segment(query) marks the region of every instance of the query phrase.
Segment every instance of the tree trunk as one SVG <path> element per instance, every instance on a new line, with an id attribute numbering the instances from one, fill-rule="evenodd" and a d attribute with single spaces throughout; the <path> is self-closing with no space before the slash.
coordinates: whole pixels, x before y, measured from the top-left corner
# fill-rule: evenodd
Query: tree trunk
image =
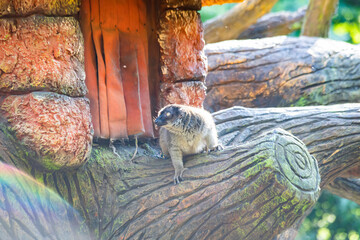
<path id="1" fill-rule="evenodd" d="M 207 45 L 204 50 L 208 58 L 208 67 L 209 71 L 206 79 L 207 91 L 207 96 L 204 103 L 205 108 L 211 111 L 216 111 L 238 105 L 249 107 L 264 107 L 318 105 L 326 105 L 347 102 L 359 102 L 360 98 L 360 80 L 360 50 L 359 46 L 327 39 L 303 37 L 298 38 L 284 37 L 274 37 L 265 39 L 251 40 L 242 40 L 230 41 Z"/>
<path id="2" fill-rule="evenodd" d="M 308 8 L 303 25 L 301 35 L 305 36 L 320 37 L 327 37 L 328 35 L 330 25 L 332 16 L 334 13 L 338 3 L 338 0 L 326 0 L 322 1 L 314 0 L 310 0 Z"/>
<path id="3" fill-rule="evenodd" d="M 0 155 L 3 160 L 29 172 L 37 179 L 53 189 L 73 206 L 84 216 L 87 224 L 96 237 L 107 239 L 116 237 L 131 239 L 146 238 L 167 239 L 171 238 L 222 239 L 269 239 L 298 221 L 314 203 L 318 194 L 315 166 L 300 141 L 282 130 L 271 130 L 278 127 L 289 130 L 307 144 L 310 151 L 318 160 L 321 177 L 320 185 L 324 186 L 359 161 L 360 137 L 360 118 L 359 105 L 341 105 L 329 107 L 321 107 L 261 109 L 234 108 L 218 112 L 214 114 L 221 141 L 227 146 L 223 152 L 190 156 L 185 159 L 185 166 L 189 169 L 184 173 L 185 181 L 179 185 L 172 185 L 173 168 L 170 161 L 153 157 L 160 151 L 149 143 L 141 143 L 138 156 L 133 163 L 129 161 L 134 149 L 125 146 L 117 147 L 119 157 L 105 146 L 95 146 L 90 160 L 76 171 L 47 173 L 41 172 L 27 162 L 26 153 L 5 139 L 11 138 L 12 132 L 2 124 L 0 135 L 2 145 Z M 295 172 L 290 169 L 296 163 Z M 268 134 L 260 135 L 269 130 Z"/>
<path id="4" fill-rule="evenodd" d="M 229 11 L 228 12 L 213 19 L 209 20 L 204 23 L 204 38 L 206 43 L 212 43 L 232 39 L 236 39 L 238 35 L 250 26 L 256 22 L 258 18 L 269 12 L 274 5 L 278 0 L 249 0 L 238 4 Z"/>
<path id="5" fill-rule="evenodd" d="M 301 29 L 302 22 L 306 12 L 306 8 L 302 8 L 295 12 L 283 11 L 274 13 L 270 13 L 265 15 L 259 19 L 256 23 L 252 25 L 247 29 L 242 32 L 236 39 L 252 39 L 270 37 L 282 35 L 286 35 L 294 31 Z"/>

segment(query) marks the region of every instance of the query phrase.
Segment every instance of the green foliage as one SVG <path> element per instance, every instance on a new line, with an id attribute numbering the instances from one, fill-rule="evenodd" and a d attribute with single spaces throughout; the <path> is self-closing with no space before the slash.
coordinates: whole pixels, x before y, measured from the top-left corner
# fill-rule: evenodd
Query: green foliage
<path id="1" fill-rule="evenodd" d="M 301 227 L 296 240 L 314 240 L 312 239 L 325 240 L 331 239 L 338 240 L 360 240 L 360 206 L 352 201 L 331 194 L 325 191 L 321 196 L 318 202 L 310 215 L 306 218 Z"/>
<path id="2" fill-rule="evenodd" d="M 332 23 L 332 27 L 330 33 L 330 37 L 337 40 L 348 41 L 346 42 L 358 44 L 360 43 L 360 1 L 352 3 L 353 2 L 349 1 L 340 1 L 339 8 L 337 13 L 334 17 Z"/>
<path id="3" fill-rule="evenodd" d="M 332 39 L 344 41 L 351 43 L 358 44 L 360 43 L 360 0 L 340 0 L 338 9 L 336 13 L 333 18 L 332 25 L 330 30 L 329 37 Z M 200 12 L 201 18 L 203 22 L 210 19 L 222 14 L 231 9 L 235 4 L 225 4 L 223 5 L 217 5 L 209 7 L 203 7 Z M 279 0 L 275 5 L 272 10 L 272 12 L 285 11 L 295 11 L 300 8 L 308 4 L 309 0 L 299 0 L 295 1 L 291 0 Z M 300 33 L 300 31 L 296 31 L 290 34 L 292 36 L 298 36 Z"/>
<path id="4" fill-rule="evenodd" d="M 219 15 L 221 15 L 228 11 L 229 10 L 234 6 L 237 5 L 234 3 L 230 3 L 232 4 L 214 5 L 216 6 L 202 7 L 202 8 L 199 12 L 201 16 L 201 20 L 204 22 Z"/>
<path id="5" fill-rule="evenodd" d="M 285 11 L 283 10 L 290 11 L 295 11 L 302 7 L 306 6 L 309 2 L 309 0 L 299 0 L 295 1 L 289 0 L 279 0 L 274 6 L 271 11 L 272 12 Z"/>

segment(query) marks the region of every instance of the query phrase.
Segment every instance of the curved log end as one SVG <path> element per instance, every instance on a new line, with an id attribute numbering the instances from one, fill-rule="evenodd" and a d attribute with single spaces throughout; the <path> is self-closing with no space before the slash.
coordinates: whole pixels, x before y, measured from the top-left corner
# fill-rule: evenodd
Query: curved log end
<path id="1" fill-rule="evenodd" d="M 9 130 L 5 137 L 13 139 L 12 144 L 18 146 L 16 151 L 8 151 L 14 154 L 23 151 L 24 162 L 29 161 L 29 163 L 49 171 L 58 170 L 64 168 L 74 168 L 83 164 L 89 156 L 91 151 L 92 137 L 93 131 L 92 127 L 88 100 L 84 98 L 73 98 L 54 93 L 44 92 L 35 92 L 25 95 L 11 95 L 4 98 L 0 105 L 3 115 L 7 120 L 8 124 L 4 124 L 3 131 Z M 0 139 L 4 142 L 8 139 Z M 1 144 L 6 146 L 6 142 Z M 10 136 L 13 134 L 15 138 Z"/>
<path id="2" fill-rule="evenodd" d="M 223 151 L 210 154 L 200 154 L 185 158 L 185 167 L 189 169 L 184 174 L 185 181 L 178 185 L 172 185 L 172 178 L 173 170 L 169 161 L 156 159 L 149 157 L 140 157 L 135 160 L 136 167 L 127 169 L 122 176 L 122 182 L 128 184 L 114 187 L 121 190 L 118 201 L 125 207 L 110 222 L 122 221 L 112 234 L 123 239 L 151 238 L 162 239 L 270 239 L 289 227 L 307 211 L 310 207 L 314 205 L 319 195 L 320 177 L 316 161 L 308 152 L 304 144 L 289 133 L 279 128 L 243 145 L 228 148 Z"/>

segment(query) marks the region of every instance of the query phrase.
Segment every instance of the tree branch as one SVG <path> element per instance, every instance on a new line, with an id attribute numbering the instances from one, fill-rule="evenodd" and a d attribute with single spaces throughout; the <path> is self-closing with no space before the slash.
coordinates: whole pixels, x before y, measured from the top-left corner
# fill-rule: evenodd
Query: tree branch
<path id="1" fill-rule="evenodd" d="M 266 39 L 248 40 L 236 40 L 207 45 L 204 50 L 208 58 L 208 74 L 206 78 L 207 94 L 204 105 L 208 110 L 215 111 L 237 105 L 248 107 L 265 107 L 317 105 L 325 105 L 348 102 L 360 102 L 360 94 L 358 90 L 360 86 L 360 50 L 359 46 L 327 39 L 303 37 L 298 38 L 284 37 L 275 37 Z"/>
<path id="2" fill-rule="evenodd" d="M 241 33 L 236 39 L 250 39 L 270 37 L 282 35 L 286 35 L 294 31 L 301 29 L 302 22 L 306 12 L 306 8 L 302 8 L 295 12 L 285 11 L 274 13 L 269 13 L 260 18 L 257 22 Z"/>
<path id="3" fill-rule="evenodd" d="M 237 107 L 217 112 L 213 114 L 216 121 L 218 132 L 223 144 L 228 146 L 240 144 L 257 137 L 261 132 L 269 130 L 276 126 L 285 129 L 301 139 L 305 143 L 308 148 L 310 153 L 318 160 L 321 177 L 321 187 L 326 185 L 354 166 L 358 165 L 360 158 L 360 104 L 347 104 L 343 105 L 291 108 L 276 108 L 256 109 Z"/>
<path id="4" fill-rule="evenodd" d="M 327 185 L 325 189 L 331 192 L 332 193 L 355 202 L 360 205 L 360 179 L 343 178 L 341 177 L 337 178 L 332 182 Z"/>
<path id="5" fill-rule="evenodd" d="M 256 22 L 258 18 L 269 12 L 277 0 L 248 0 L 238 4 L 229 11 L 228 12 L 213 19 L 209 20 L 204 23 L 204 38 L 206 43 L 212 43 L 232 39 L 236 39 L 238 35 L 250 26 Z"/>

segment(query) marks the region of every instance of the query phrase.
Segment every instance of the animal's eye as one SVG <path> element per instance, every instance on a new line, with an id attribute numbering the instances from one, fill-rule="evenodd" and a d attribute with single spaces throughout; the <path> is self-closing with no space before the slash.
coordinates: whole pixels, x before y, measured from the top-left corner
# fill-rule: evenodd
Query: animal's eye
<path id="1" fill-rule="evenodd" d="M 170 111 L 169 113 L 168 111 L 166 114 L 166 117 L 170 117 L 171 115 Z"/>

